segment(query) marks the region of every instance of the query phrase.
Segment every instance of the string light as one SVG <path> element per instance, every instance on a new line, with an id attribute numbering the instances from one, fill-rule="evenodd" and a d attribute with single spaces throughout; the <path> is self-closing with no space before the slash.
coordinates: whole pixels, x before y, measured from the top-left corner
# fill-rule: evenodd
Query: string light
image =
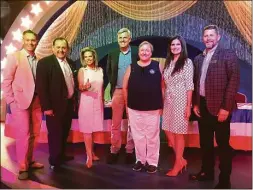
<path id="1" fill-rule="evenodd" d="M 3 74 L 1 72 L 1 84 L 3 81 Z"/>
<path id="2" fill-rule="evenodd" d="M 29 15 L 25 16 L 27 17 L 22 17 L 21 20 L 22 21 L 21 26 L 25 26 L 23 27 L 29 28 L 32 23 L 32 22 L 29 17 Z"/>
<path id="3" fill-rule="evenodd" d="M 6 56 L 2 61 L 1 59 L 1 69 L 4 69 L 7 62 Z"/>
<path id="4" fill-rule="evenodd" d="M 16 51 L 18 49 L 14 46 L 13 45 L 11 42 L 9 45 L 5 47 L 6 51 L 6 53 L 7 55 L 12 53 Z"/>
<path id="5" fill-rule="evenodd" d="M 46 4 L 48 5 L 52 2 L 48 0 L 49 1 L 45 1 Z"/>
<path id="6" fill-rule="evenodd" d="M 14 40 L 21 42 L 22 40 L 22 33 L 20 29 L 15 30 L 17 31 L 12 32 L 13 37 L 13 41 Z"/>
<path id="7" fill-rule="evenodd" d="M 39 13 L 43 12 L 42 8 L 40 7 L 40 3 L 36 3 L 38 4 L 32 4 L 31 7 L 32 5 L 32 10 L 30 12 L 35 14 L 36 16 L 40 14 Z"/>

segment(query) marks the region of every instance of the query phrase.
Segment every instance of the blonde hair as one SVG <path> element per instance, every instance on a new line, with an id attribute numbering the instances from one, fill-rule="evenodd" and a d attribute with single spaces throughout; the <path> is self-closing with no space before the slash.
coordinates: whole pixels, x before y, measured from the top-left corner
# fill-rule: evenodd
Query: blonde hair
<path id="1" fill-rule="evenodd" d="M 87 65 L 85 62 L 84 57 L 84 53 L 87 52 L 91 52 L 93 56 L 95 64 L 95 67 L 97 70 L 98 66 L 98 57 L 95 49 L 91 47 L 86 47 L 82 49 L 81 48 L 80 57 L 81 63 L 83 67 L 86 67 Z"/>
<path id="2" fill-rule="evenodd" d="M 139 46 L 138 50 L 139 48 L 139 51 L 141 47 L 145 45 L 149 45 L 152 53 L 154 49 L 152 44 L 151 43 L 147 41 L 143 41 Z"/>

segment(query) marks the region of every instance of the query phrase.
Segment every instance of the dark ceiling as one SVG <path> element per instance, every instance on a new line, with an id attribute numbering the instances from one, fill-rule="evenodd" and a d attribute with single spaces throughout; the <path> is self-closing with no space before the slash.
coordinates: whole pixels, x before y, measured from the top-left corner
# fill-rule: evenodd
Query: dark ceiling
<path id="1" fill-rule="evenodd" d="M 5 39 L 4 38 L 12 24 L 18 15 L 24 7 L 27 4 L 28 0 L 24 1 L 12 0 L 1 0 L 1 35 L 1 39 Z"/>

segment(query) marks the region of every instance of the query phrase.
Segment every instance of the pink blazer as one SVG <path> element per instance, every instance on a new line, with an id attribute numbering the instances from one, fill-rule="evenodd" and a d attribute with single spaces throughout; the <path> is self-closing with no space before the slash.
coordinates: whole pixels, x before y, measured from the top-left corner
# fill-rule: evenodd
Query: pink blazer
<path id="1" fill-rule="evenodd" d="M 27 56 L 27 52 L 23 49 L 20 51 L 18 51 L 13 54 L 7 56 L 7 62 L 6 66 L 3 71 L 3 80 L 2 85 L 3 95 L 7 104 L 9 104 L 13 102 L 15 102 L 18 108 L 23 109 L 27 109 L 30 105 L 32 101 L 35 89 L 35 84 L 32 72 Z"/>

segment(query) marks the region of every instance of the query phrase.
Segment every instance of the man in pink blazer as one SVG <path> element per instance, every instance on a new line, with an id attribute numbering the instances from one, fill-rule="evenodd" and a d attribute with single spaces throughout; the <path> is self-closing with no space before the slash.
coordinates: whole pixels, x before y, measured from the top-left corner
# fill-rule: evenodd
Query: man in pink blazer
<path id="1" fill-rule="evenodd" d="M 12 118 L 11 125 L 16 131 L 15 135 L 16 141 L 16 151 L 17 159 L 19 166 L 19 172 L 18 179 L 23 180 L 28 179 L 28 169 L 40 169 L 44 167 L 43 164 L 34 161 L 33 156 L 33 151 L 35 146 L 36 140 L 39 135 L 42 118 L 42 114 L 39 99 L 35 90 L 35 83 L 37 60 L 34 52 L 38 42 L 37 34 L 30 30 L 23 31 L 23 49 L 12 54 L 7 56 L 7 63 L 5 68 L 3 71 L 3 77 L 2 88 L 6 102 L 10 107 Z"/>

